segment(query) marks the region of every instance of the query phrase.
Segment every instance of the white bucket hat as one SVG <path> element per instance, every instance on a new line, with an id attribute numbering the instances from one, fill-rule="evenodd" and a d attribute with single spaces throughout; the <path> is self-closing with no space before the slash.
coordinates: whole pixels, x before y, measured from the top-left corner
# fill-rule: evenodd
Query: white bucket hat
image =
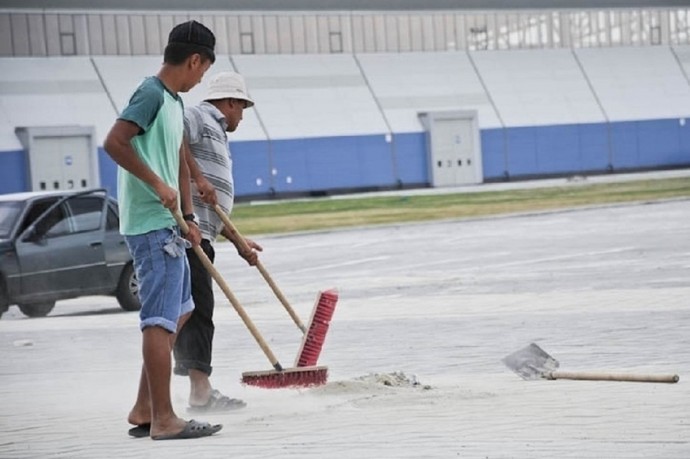
<path id="1" fill-rule="evenodd" d="M 248 108 L 254 105 L 254 101 L 249 97 L 243 76 L 235 72 L 223 72 L 215 75 L 209 80 L 207 88 L 207 94 L 204 100 L 214 100 L 230 98 L 243 100 L 247 103 L 246 107 Z"/>

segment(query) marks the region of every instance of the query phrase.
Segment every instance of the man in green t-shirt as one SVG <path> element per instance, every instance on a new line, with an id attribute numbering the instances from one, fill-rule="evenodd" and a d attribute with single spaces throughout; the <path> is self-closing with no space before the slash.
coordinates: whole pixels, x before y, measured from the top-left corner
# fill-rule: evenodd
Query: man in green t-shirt
<path id="1" fill-rule="evenodd" d="M 194 308 L 191 292 L 189 268 L 184 247 L 201 243 L 199 229 L 192 223 L 185 242 L 171 212 L 180 210 L 186 219 L 193 220 L 193 208 L 191 200 L 189 171 L 181 149 L 183 134 L 183 105 L 179 93 L 188 91 L 197 84 L 214 61 L 215 37 L 211 31 L 197 21 L 188 21 L 173 28 L 169 35 L 162 66 L 157 75 L 144 80 L 136 90 L 105 139 L 104 148 L 118 165 L 118 198 L 120 209 L 120 228 L 132 255 L 139 284 L 139 295 L 141 302 L 140 323 L 143 339 L 143 364 L 136 402 L 129 414 L 128 421 L 136 426 L 129 431 L 130 435 L 139 437 L 148 436 L 155 440 L 204 437 L 218 432 L 222 426 L 192 420 L 187 422 L 176 415 L 172 407 L 170 392 L 172 346 L 176 333 Z"/>

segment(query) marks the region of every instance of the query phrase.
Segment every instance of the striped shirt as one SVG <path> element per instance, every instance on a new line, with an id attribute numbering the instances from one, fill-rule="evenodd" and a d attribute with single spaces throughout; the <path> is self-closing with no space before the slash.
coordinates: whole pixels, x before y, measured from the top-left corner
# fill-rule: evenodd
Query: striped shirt
<path id="1" fill-rule="evenodd" d="M 232 160 L 226 133 L 227 121 L 220 111 L 214 106 L 207 102 L 203 102 L 197 106 L 185 108 L 184 127 L 185 136 L 189 143 L 192 156 L 196 161 L 201 172 L 211 184 L 215 187 L 218 203 L 225 213 L 229 214 L 232 210 L 234 195 L 234 190 L 232 174 Z M 224 226 L 222 221 L 211 206 L 203 202 L 196 188 L 192 185 L 192 195 L 194 210 L 199 219 L 199 225 L 202 238 L 214 242 Z"/>

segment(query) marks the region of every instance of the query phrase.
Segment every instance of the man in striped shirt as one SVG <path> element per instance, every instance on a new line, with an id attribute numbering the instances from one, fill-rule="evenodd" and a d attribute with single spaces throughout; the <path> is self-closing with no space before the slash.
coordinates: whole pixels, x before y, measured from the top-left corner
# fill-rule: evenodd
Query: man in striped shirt
<path id="1" fill-rule="evenodd" d="M 242 118 L 243 110 L 255 104 L 248 95 L 243 77 L 235 72 L 225 72 L 216 75 L 209 80 L 207 97 L 200 105 L 185 109 L 184 125 L 186 154 L 191 176 L 195 186 L 191 188 L 193 205 L 202 238 L 201 247 L 212 262 L 215 257 L 213 245 L 218 235 L 222 235 L 234 243 L 240 255 L 251 265 L 256 265 L 257 251 L 263 250 L 258 244 L 246 239 L 252 250 L 243 251 L 240 244 L 226 228 L 213 208 L 217 204 L 228 215 L 232 210 L 234 195 L 231 154 L 228 146 L 227 133 L 235 131 Z M 212 369 L 211 363 L 214 328 L 213 318 L 214 302 L 212 279 L 193 250 L 187 250 L 191 270 L 192 296 L 196 307 L 191 316 L 180 331 L 174 346 L 175 374 L 190 376 L 190 385 L 189 411 L 225 411 L 244 407 L 245 403 L 241 400 L 230 398 L 213 388 L 209 380 Z"/>

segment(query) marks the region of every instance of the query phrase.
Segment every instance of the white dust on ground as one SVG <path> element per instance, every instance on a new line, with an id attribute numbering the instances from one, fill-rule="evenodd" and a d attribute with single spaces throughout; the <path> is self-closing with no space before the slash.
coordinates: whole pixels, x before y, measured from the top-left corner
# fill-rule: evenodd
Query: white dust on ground
<path id="1" fill-rule="evenodd" d="M 420 383 L 415 375 L 406 375 L 402 370 L 389 373 L 371 373 L 348 380 L 331 382 L 321 387 L 311 389 L 314 394 L 335 395 L 342 395 L 362 393 L 380 393 L 390 391 L 390 388 L 396 388 L 418 390 L 431 390 L 432 386 Z"/>

